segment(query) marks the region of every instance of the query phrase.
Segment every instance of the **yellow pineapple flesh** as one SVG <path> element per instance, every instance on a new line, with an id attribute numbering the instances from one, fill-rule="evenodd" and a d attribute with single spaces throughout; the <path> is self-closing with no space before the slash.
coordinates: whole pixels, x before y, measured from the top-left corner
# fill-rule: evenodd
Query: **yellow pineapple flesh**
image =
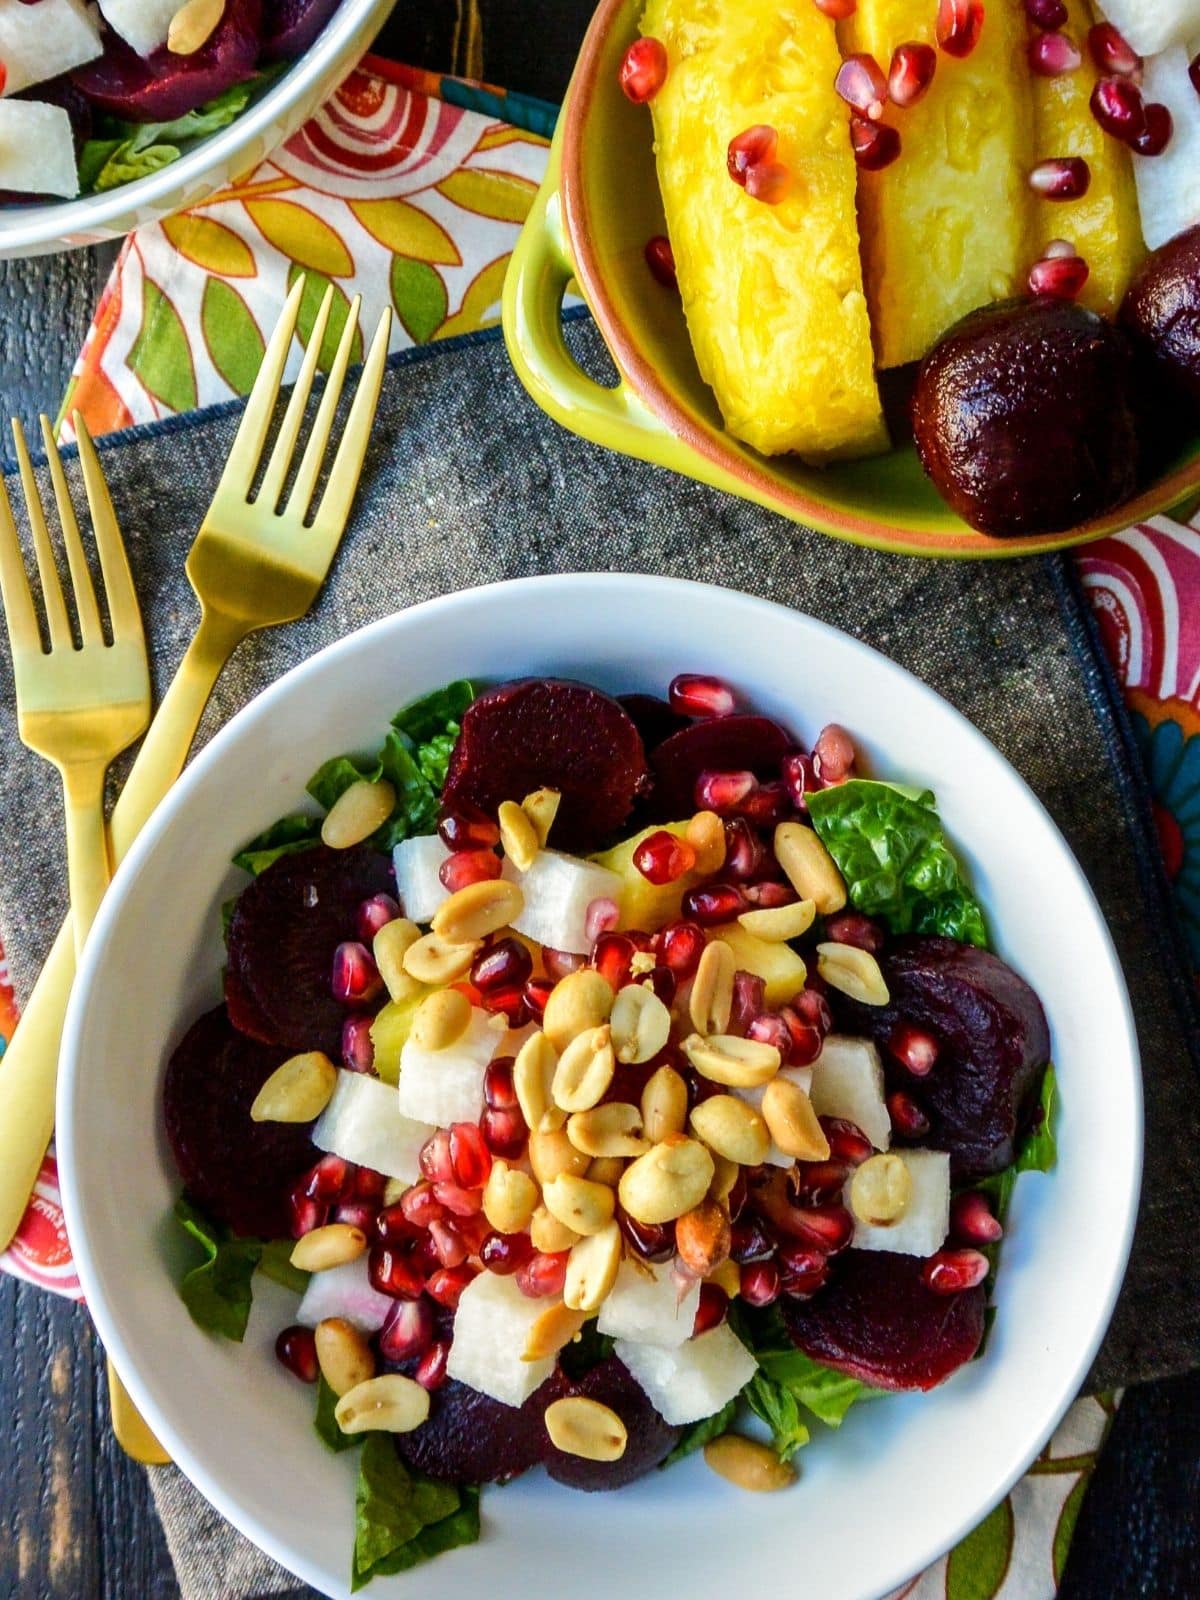
<path id="1" fill-rule="evenodd" d="M 1056 77 L 1033 76 L 1035 162 L 1071 156 L 1085 159 L 1091 172 L 1087 193 L 1078 199 L 1058 201 L 1037 197 L 1033 205 L 1027 255 L 1030 264 L 1039 258 L 1052 239 L 1067 238 L 1089 266 L 1089 278 L 1079 298 L 1081 303 L 1102 314 L 1113 316 L 1144 253 L 1131 152 L 1115 138 L 1105 133 L 1092 115 L 1088 102 L 1099 74 L 1088 49 L 1087 36 L 1094 19 L 1088 0 L 1064 0 L 1070 17 L 1062 30 L 1076 43 L 1084 59 L 1079 69 Z"/>
<path id="2" fill-rule="evenodd" d="M 809 0 L 649 0 L 640 27 L 665 45 L 669 61 L 668 79 L 651 102 L 660 185 L 685 313 L 699 371 L 713 390 L 729 432 L 765 454 L 795 452 L 815 462 L 882 452 L 889 445 L 875 378 L 855 214 L 856 167 L 849 141 L 847 111 L 832 89 L 840 62 L 834 26 Z M 778 159 L 792 171 L 791 190 L 778 206 L 755 200 L 728 176 L 726 157 L 730 139 L 758 123 L 778 130 Z"/>
<path id="3" fill-rule="evenodd" d="M 884 119 L 898 128 L 903 145 L 898 159 L 881 171 L 860 173 L 858 195 L 867 292 L 880 369 L 896 367 L 923 357 L 953 323 L 975 308 L 1023 291 L 1028 271 L 1028 238 L 1034 203 L 1027 176 L 1033 161 L 1032 111 L 1025 11 L 1021 0 L 989 0 L 977 45 L 962 59 L 939 51 L 935 79 L 922 99 L 905 111 L 890 109 Z M 936 0 L 859 0 L 855 13 L 840 25 L 843 50 L 872 54 L 886 75 L 896 45 L 911 41 L 935 46 Z"/>

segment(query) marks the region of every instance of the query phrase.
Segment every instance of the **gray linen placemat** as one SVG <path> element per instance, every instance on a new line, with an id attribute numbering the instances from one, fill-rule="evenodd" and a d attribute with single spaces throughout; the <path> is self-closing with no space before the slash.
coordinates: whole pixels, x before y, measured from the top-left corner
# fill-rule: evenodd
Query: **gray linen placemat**
<path id="1" fill-rule="evenodd" d="M 994 741 L 1046 803 L 1088 873 L 1113 930 L 1137 1013 L 1146 1085 L 1147 1163 L 1139 1231 L 1122 1299 L 1088 1385 L 1092 1390 L 1190 1369 L 1199 1362 L 1200 1290 L 1193 1243 L 1200 1232 L 1200 1124 L 1197 1117 L 1196 1021 L 1150 826 L 1148 802 L 1115 691 L 1064 562 L 956 564 L 877 554 L 844 546 L 732 498 L 589 446 L 544 418 L 520 389 L 497 339 L 477 336 L 396 359 L 387 378 L 359 508 L 324 595 L 306 620 L 248 640 L 224 674 L 201 730 L 202 743 L 263 686 L 334 638 L 418 600 L 484 582 L 538 572 L 585 570 L 649 571 L 719 582 L 808 611 L 877 646 L 945 695 Z M 123 521 L 153 647 L 157 690 L 167 683 L 197 618 L 182 562 L 237 427 L 238 408 L 225 408 L 106 440 L 103 462 Z M 0 893 L 0 930 L 19 994 L 26 992 L 65 909 L 65 885 L 56 784 L 48 766 L 17 751 L 12 700 L 7 688 L 0 702 L 0 749 L 12 753 L 0 773 L 0 860 L 8 867 Z M 161 1468 L 151 1478 L 187 1600 L 228 1600 L 294 1591 L 295 1582 L 229 1531 L 177 1473 Z M 603 350 L 591 322 L 576 321 L 567 336 L 579 358 L 599 371 Z"/>

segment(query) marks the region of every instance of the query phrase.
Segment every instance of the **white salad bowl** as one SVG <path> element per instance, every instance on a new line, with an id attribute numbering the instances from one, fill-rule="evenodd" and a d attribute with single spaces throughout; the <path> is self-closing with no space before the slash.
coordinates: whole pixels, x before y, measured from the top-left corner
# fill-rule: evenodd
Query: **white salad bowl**
<path id="1" fill-rule="evenodd" d="M 203 140 L 176 161 L 154 173 L 102 193 L 68 199 L 0 207 L 0 259 L 34 256 L 119 238 L 135 228 L 192 206 L 253 168 L 297 130 L 353 69 L 390 12 L 396 0 L 343 0 L 313 45 L 229 126 Z"/>
<path id="2" fill-rule="evenodd" d="M 175 1288 L 184 1251 L 169 1216 L 179 1185 L 163 1133 L 159 1094 L 167 1055 L 193 1019 L 221 999 L 221 903 L 246 881 L 228 862 L 242 843 L 303 800 L 306 778 L 331 754 L 377 747 L 392 714 L 413 697 L 460 676 L 492 681 L 524 674 L 574 675 L 615 691 L 659 691 L 678 670 L 717 672 L 807 740 L 833 718 L 850 727 L 872 771 L 936 789 L 941 814 L 985 904 L 999 949 L 1038 989 L 1049 1017 L 1061 1093 L 1058 1169 L 1019 1178 L 996 1286 L 996 1318 L 983 1356 L 937 1390 L 858 1405 L 837 1434 L 816 1426 L 795 1488 L 773 1496 L 746 1496 L 712 1475 L 698 1457 L 611 1494 L 583 1495 L 552 1484 L 541 1471 L 484 1495 L 482 1539 L 408 1575 L 374 1580 L 377 1599 L 436 1594 L 442 1600 L 544 1594 L 561 1587 L 575 1600 L 612 1600 L 615 1584 L 630 1595 L 811 1593 L 866 1600 L 908 1578 L 971 1529 L 1027 1468 L 1080 1388 L 1106 1327 L 1127 1260 L 1141 1172 L 1141 1101 L 1137 1046 L 1127 994 L 1104 920 L 1076 861 L 1038 800 L 992 746 L 937 694 L 865 645 L 808 617 L 734 592 L 664 579 L 614 574 L 537 578 L 463 592 L 402 611 L 329 647 L 259 695 L 198 756 L 140 837 L 108 893 L 85 954 L 66 1025 L 58 1110 L 59 1161 L 68 1225 L 83 1286 L 100 1334 L 152 1428 L 202 1493 L 246 1536 L 327 1595 L 348 1595 L 353 1534 L 355 1455 L 330 1455 L 312 1432 L 313 1393 L 278 1367 L 271 1346 L 295 1299 L 259 1278 L 249 1332 L 241 1346 L 203 1334 L 192 1324 Z"/>

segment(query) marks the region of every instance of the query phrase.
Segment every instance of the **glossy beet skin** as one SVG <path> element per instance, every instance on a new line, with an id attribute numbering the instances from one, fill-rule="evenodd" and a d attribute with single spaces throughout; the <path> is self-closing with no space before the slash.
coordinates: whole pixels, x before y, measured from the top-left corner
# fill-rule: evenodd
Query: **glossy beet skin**
<path id="1" fill-rule="evenodd" d="M 998 537 L 1067 531 L 1126 500 L 1136 489 L 1138 468 L 1137 398 L 1131 347 L 1124 333 L 1075 303 L 1043 297 L 1004 302 L 973 312 L 953 327 L 920 365 L 912 406 L 914 435 L 922 465 L 949 506 L 971 526 Z"/>
<path id="2" fill-rule="evenodd" d="M 310 47 L 340 4 L 340 0 L 263 0 L 263 21 L 262 62 L 296 59 Z"/>
<path id="3" fill-rule="evenodd" d="M 809 1357 L 874 1387 L 889 1390 L 929 1390 L 944 1381 L 975 1354 L 982 1342 L 986 1294 L 982 1286 L 949 1296 L 930 1291 L 922 1280 L 923 1261 L 918 1257 L 872 1251 L 850 1250 L 835 1262 L 828 1285 L 806 1302 L 783 1297 L 778 1305 L 793 1342 Z"/>
<path id="4" fill-rule="evenodd" d="M 250 1106 L 265 1080 L 292 1052 L 258 1043 L 235 1030 L 222 1006 L 197 1019 L 175 1050 L 168 1065 L 163 1092 L 163 1113 L 166 1132 L 185 1190 L 202 1210 L 238 1234 L 263 1238 L 285 1237 L 291 1232 L 286 1195 L 297 1177 L 318 1158 L 306 1125 L 251 1121 Z"/>
<path id="5" fill-rule="evenodd" d="M 122 119 L 145 122 L 174 120 L 255 75 L 262 47 L 264 21 L 263 0 L 226 0 L 224 15 L 206 44 L 190 55 L 174 55 L 163 46 L 145 61 L 116 35 L 107 35 L 105 55 L 73 72 L 72 81 L 93 106 Z"/>
<path id="6" fill-rule="evenodd" d="M 672 821 L 691 815 L 695 809 L 695 784 L 702 771 L 752 771 L 759 780 L 778 779 L 782 757 L 794 745 L 791 737 L 777 722 L 763 716 L 738 714 L 699 721 L 670 736 L 652 752 L 651 760 L 655 781 L 648 810 L 655 820 Z"/>
<path id="7" fill-rule="evenodd" d="M 1185 400 L 1195 422 L 1200 422 L 1200 224 L 1195 225 L 1150 254 L 1132 280 L 1121 308 L 1120 321 L 1154 375 Z"/>
<path id="8" fill-rule="evenodd" d="M 996 955 L 949 939 L 906 935 L 891 942 L 879 958 L 891 999 L 886 1007 L 863 1006 L 841 995 L 832 996 L 839 1029 L 875 1039 L 888 1069 L 888 1087 L 912 1094 L 930 1120 L 930 1133 L 919 1142 L 950 1152 L 955 1183 L 1000 1171 L 1014 1160 L 1016 1138 L 1036 1094 L 1051 1049 L 1044 1008 L 1030 985 Z M 929 1075 L 916 1079 L 888 1055 L 887 1040 L 897 1022 L 913 1024 L 932 1033 L 940 1047 Z"/>

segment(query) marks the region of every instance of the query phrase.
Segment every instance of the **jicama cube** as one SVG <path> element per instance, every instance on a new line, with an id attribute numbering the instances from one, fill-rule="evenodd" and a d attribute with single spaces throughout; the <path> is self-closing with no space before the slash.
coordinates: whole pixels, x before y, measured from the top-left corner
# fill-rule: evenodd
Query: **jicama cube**
<path id="1" fill-rule="evenodd" d="M 778 1075 L 791 1081 L 806 1093 L 811 1094 L 812 1078 L 812 1067 L 783 1067 Z M 765 1091 L 765 1085 L 749 1088 L 737 1088 L 730 1091 L 758 1109 L 761 1107 Z M 765 1159 L 766 1163 L 784 1167 L 791 1167 L 794 1163 L 795 1157 L 787 1155 L 773 1141 Z"/>
<path id="2" fill-rule="evenodd" d="M 712 936 L 728 944 L 734 952 L 736 969 L 753 973 L 765 980 L 765 1004 L 770 1009 L 789 1003 L 803 987 L 806 979 L 806 966 L 801 957 L 786 943 L 764 940 L 750 933 L 735 922 L 712 929 Z"/>
<path id="3" fill-rule="evenodd" d="M 618 897 L 619 917 L 618 928 L 654 932 L 680 916 L 683 893 L 699 879 L 697 874 L 685 874 L 671 883 L 658 885 L 650 882 L 633 863 L 633 855 L 639 844 L 652 832 L 666 831 L 682 839 L 689 823 L 683 822 L 650 826 L 593 858 L 595 863 L 617 874 L 622 883 Z"/>
<path id="4" fill-rule="evenodd" d="M 669 1266 L 636 1265 L 627 1258 L 620 1267 L 615 1284 L 600 1309 L 597 1327 L 600 1333 L 614 1338 L 667 1347 L 682 1345 L 692 1335 L 699 1298 L 699 1282 L 694 1282 L 684 1291 L 672 1275 Z"/>
<path id="5" fill-rule="evenodd" d="M 1149 56 L 1200 37 L 1200 0 L 1100 0 L 1098 8 L 1140 55 Z"/>
<path id="6" fill-rule="evenodd" d="M 327 1318 L 341 1317 L 364 1334 L 371 1334 L 381 1328 L 396 1301 L 378 1291 L 369 1283 L 367 1258 L 364 1254 L 355 1260 L 312 1274 L 296 1313 L 296 1321 L 303 1326 L 313 1328 Z"/>
<path id="7" fill-rule="evenodd" d="M 524 908 L 513 924 L 515 929 L 540 945 L 575 954 L 588 954 L 593 941 L 587 936 L 586 921 L 588 908 L 597 898 L 609 898 L 619 903 L 623 883 L 618 875 L 597 864 L 553 850 L 541 850 L 528 870 L 522 874 L 509 860 L 505 864 L 502 876 L 520 886 L 524 897 Z"/>
<path id="8" fill-rule="evenodd" d="M 62 108 L 34 102 L 0 100 L 0 189 L 32 194 L 48 194 L 71 198 L 79 193 L 79 185 L 74 140 L 69 117 Z"/>
<path id="9" fill-rule="evenodd" d="M 872 1041 L 831 1034 L 826 1039 L 812 1070 L 811 1101 L 818 1115 L 841 1118 L 854 1122 L 877 1150 L 887 1150 L 890 1144 L 891 1124 L 886 1105 L 883 1067 L 877 1047 Z"/>
<path id="10" fill-rule="evenodd" d="M 477 1122 L 483 1110 L 483 1083 L 486 1067 L 496 1053 L 506 1031 L 503 1020 L 475 1007 L 466 1030 L 451 1046 L 435 1051 L 426 1050 L 409 1037 L 401 1050 L 398 1095 L 399 1110 L 407 1116 L 442 1126 L 459 1121 Z"/>
<path id="11" fill-rule="evenodd" d="M 898 113 L 889 109 L 884 120 L 899 129 L 901 156 L 881 171 L 859 173 L 858 199 L 867 292 L 879 366 L 886 369 L 920 359 L 961 316 L 978 307 L 1023 291 L 1029 268 L 1027 238 L 1034 203 L 1027 176 L 1035 161 L 1026 14 L 1018 0 L 988 5 L 976 48 L 960 60 L 940 52 L 934 80 L 919 102 Z M 867 52 L 887 70 L 896 46 L 907 41 L 934 46 L 938 7 L 932 0 L 861 0 L 839 29 L 844 52 Z"/>
<path id="12" fill-rule="evenodd" d="M 10 96 L 32 85 L 59 76 L 100 56 L 104 52 L 99 33 L 82 0 L 41 0 L 35 5 L 24 4 L 21 0 L 0 0 L 0 60 L 6 69 L 5 94 Z M 77 189 L 52 189 L 44 183 L 14 185 L 5 178 L 2 187 L 57 193 L 77 193 Z M 27 152 L 38 151 L 44 135 L 33 134 Z M 39 151 L 42 161 L 49 152 Z M 5 133 L 4 141 L 7 146 L 10 137 Z"/>
<path id="13" fill-rule="evenodd" d="M 146 57 L 166 43 L 171 21 L 180 8 L 182 0 L 99 0 L 100 10 L 114 31 L 122 37 L 139 56 Z"/>
<path id="14" fill-rule="evenodd" d="M 416 923 L 428 923 L 441 904 L 449 897 L 449 892 L 442 884 L 438 875 L 441 865 L 451 853 L 438 834 L 413 837 L 400 842 L 394 849 L 393 862 L 400 902 L 405 916 Z"/>
<path id="15" fill-rule="evenodd" d="M 453 1337 L 446 1368 L 449 1376 L 507 1405 L 518 1407 L 554 1372 L 554 1356 L 526 1362 L 522 1358 L 533 1326 L 547 1309 L 547 1301 L 523 1295 L 514 1278 L 483 1271 L 463 1291 L 454 1320 Z"/>
<path id="16" fill-rule="evenodd" d="M 666 1422 L 683 1426 L 714 1414 L 741 1391 L 757 1370 L 757 1362 L 725 1322 L 675 1349 L 618 1339 L 614 1352 L 625 1365 Z"/>
<path id="17" fill-rule="evenodd" d="M 376 1078 L 340 1069 L 334 1094 L 313 1129 L 312 1138 L 318 1148 L 410 1184 L 420 1177 L 418 1162 L 419 1150 L 435 1130 L 429 1121 L 417 1121 L 401 1113 L 395 1089 Z"/>
<path id="18" fill-rule="evenodd" d="M 847 131 L 848 111 L 833 89 L 840 60 L 834 26 L 809 0 L 781 6 L 774 0 L 649 0 L 640 28 L 666 45 L 669 74 L 651 102 L 660 186 L 690 338 L 700 374 L 713 390 L 729 432 L 765 454 L 793 452 L 817 461 L 882 452 L 889 447 L 875 375 L 856 223 L 856 166 Z M 791 188 L 778 205 L 755 199 L 728 176 L 726 151 L 732 138 L 761 123 L 778 131 L 777 161 L 789 169 Z"/>
<path id="19" fill-rule="evenodd" d="M 1143 233 L 1148 246 L 1153 250 L 1200 220 L 1200 96 L 1189 79 L 1188 64 L 1192 56 L 1200 52 L 1200 36 L 1191 49 L 1175 47 L 1146 62 L 1143 89 L 1146 99 L 1166 104 L 1175 123 L 1171 139 L 1160 156 L 1132 158 Z"/>
<path id="20" fill-rule="evenodd" d="M 928 1257 L 941 1248 L 949 1232 L 950 1186 L 950 1159 L 948 1153 L 932 1150 L 899 1150 L 894 1153 L 905 1165 L 912 1181 L 911 1197 L 903 1216 L 894 1224 L 880 1227 L 865 1223 L 856 1218 L 852 1246 L 862 1249 Z M 848 1205 L 852 1177 L 847 1181 L 846 1196 Z"/>

